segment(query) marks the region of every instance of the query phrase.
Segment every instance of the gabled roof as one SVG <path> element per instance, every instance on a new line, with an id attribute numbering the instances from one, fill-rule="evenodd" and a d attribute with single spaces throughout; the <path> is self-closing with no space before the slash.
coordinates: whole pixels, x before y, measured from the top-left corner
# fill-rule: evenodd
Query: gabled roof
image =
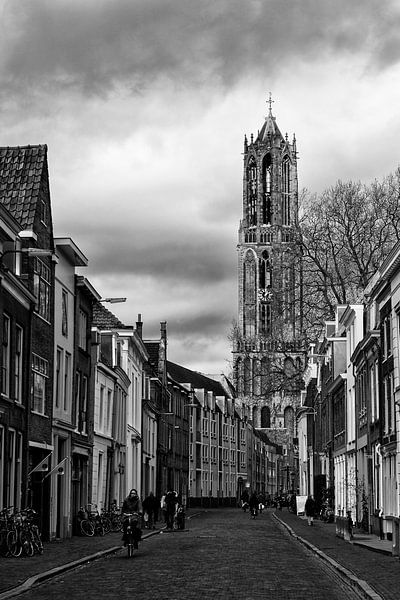
<path id="1" fill-rule="evenodd" d="M 38 145 L 36 146 L 10 147 L 0 148 L 0 201 L 5 207 L 20 223 L 23 228 L 28 228 L 33 224 L 36 212 L 36 207 L 39 196 L 43 172 L 47 165 L 47 145 Z"/>
<path id="2" fill-rule="evenodd" d="M 217 396 L 227 396 L 227 393 L 221 383 L 209 378 L 198 372 L 186 368 L 171 362 L 167 360 L 167 370 L 170 377 L 179 383 L 184 384 L 184 383 L 191 384 L 194 389 L 204 389 L 212 392 Z"/>
<path id="3" fill-rule="evenodd" d="M 92 323 L 94 327 L 98 327 L 100 329 L 113 329 L 117 328 L 121 329 L 127 327 L 112 313 L 107 309 L 99 302 L 96 302 L 93 307 L 93 318 Z"/>

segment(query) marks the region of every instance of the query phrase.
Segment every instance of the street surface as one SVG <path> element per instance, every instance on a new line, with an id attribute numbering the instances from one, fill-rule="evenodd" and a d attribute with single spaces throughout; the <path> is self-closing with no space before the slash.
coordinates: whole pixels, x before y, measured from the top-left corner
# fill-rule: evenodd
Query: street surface
<path id="1" fill-rule="evenodd" d="M 184 531 L 166 532 L 151 537 L 141 543 L 137 555 L 129 560 L 125 550 L 72 570 L 31 589 L 24 595 L 31 600 L 67 599 L 92 600 L 106 599 L 131 600 L 202 600 L 214 599 L 263 600 L 350 600 L 356 597 L 311 554 L 298 542 L 291 537 L 272 519 L 271 514 L 266 511 L 254 520 L 240 509 L 226 509 L 195 514 L 196 509 L 192 509 Z"/>

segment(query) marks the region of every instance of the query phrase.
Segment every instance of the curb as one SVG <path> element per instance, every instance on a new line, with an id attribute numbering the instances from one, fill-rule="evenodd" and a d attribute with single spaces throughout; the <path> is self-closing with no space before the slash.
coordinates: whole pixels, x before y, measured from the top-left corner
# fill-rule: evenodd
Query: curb
<path id="1" fill-rule="evenodd" d="M 361 593 L 362 597 L 368 600 L 383 600 L 385 599 L 372 589 L 366 581 L 356 577 L 353 573 L 331 558 L 315 546 L 294 532 L 292 528 L 283 521 L 274 513 L 271 515 L 287 530 L 289 534 L 300 542 L 315 554 L 347 584 L 351 586 L 356 592 Z"/>
<path id="2" fill-rule="evenodd" d="M 392 552 L 386 549 L 382 548 L 376 548 L 372 546 L 368 546 L 368 550 L 381 554 L 388 556 L 393 556 Z M 367 545 L 357 541 L 354 541 L 354 540 L 350 542 L 351 544 L 360 547 L 367 547 L 365 546 Z"/>
<path id="3" fill-rule="evenodd" d="M 87 556 L 81 558 L 30 577 L 24 582 L 16 587 L 8 589 L 0 594 L 0 600 L 6 600 L 27 591 L 29 589 L 35 585 L 69 570 L 71 570 L 85 563 L 91 562 L 107 555 L 115 553 L 125 548 L 122 546 L 115 546 L 113 547 L 99 551 L 91 555 Z M 157 530 L 148 533 L 142 537 L 142 540 L 157 534 L 161 533 L 161 530 Z"/>

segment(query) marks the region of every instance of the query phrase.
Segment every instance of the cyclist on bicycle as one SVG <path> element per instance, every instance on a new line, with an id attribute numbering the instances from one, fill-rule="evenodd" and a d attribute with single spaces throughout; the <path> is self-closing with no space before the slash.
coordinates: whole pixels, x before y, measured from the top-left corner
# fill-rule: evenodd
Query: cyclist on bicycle
<path id="1" fill-rule="evenodd" d="M 126 532 L 128 525 L 129 520 L 124 516 L 131 514 L 136 513 L 141 516 L 142 511 L 142 507 L 141 502 L 136 489 L 132 489 L 129 494 L 125 499 L 122 506 L 121 510 L 121 514 L 123 521 L 123 534 L 122 541 L 126 542 Z M 138 542 L 141 537 L 142 532 L 139 526 L 137 529 L 138 532 Z M 140 531 L 140 538 L 139 536 Z"/>

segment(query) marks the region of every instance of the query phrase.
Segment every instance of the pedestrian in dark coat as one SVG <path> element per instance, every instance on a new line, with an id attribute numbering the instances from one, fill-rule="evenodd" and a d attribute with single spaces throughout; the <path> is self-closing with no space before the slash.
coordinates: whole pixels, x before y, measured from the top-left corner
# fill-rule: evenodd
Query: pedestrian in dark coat
<path id="1" fill-rule="evenodd" d="M 315 501 L 312 495 L 309 495 L 305 503 L 305 513 L 308 521 L 308 525 L 311 526 L 313 525 L 313 520 L 315 515 L 316 505 Z"/>
<path id="2" fill-rule="evenodd" d="M 168 491 L 165 498 L 166 512 L 166 520 L 167 530 L 172 530 L 178 503 L 177 496 L 176 492 L 172 491 Z"/>
<path id="3" fill-rule="evenodd" d="M 158 500 L 151 491 L 148 496 L 144 499 L 142 503 L 145 517 L 145 527 L 151 529 L 155 529 L 155 523 L 157 522 L 158 514 L 158 510 L 159 502 Z"/>

